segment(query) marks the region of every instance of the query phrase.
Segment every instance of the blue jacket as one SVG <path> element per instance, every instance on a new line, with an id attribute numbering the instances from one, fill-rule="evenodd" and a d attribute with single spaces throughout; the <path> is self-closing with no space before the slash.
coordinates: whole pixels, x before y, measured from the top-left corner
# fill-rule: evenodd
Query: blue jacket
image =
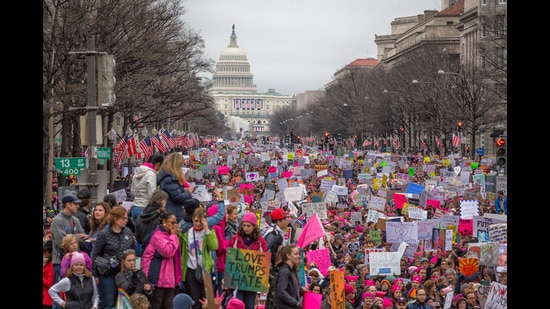
<path id="1" fill-rule="evenodd" d="M 183 204 L 185 200 L 192 198 L 192 194 L 184 189 L 184 188 L 179 182 L 177 178 L 173 175 L 164 171 L 160 171 L 157 177 L 157 183 L 160 189 L 164 191 L 168 194 L 168 199 L 166 205 L 166 209 L 168 210 L 176 216 L 178 222 L 183 220 L 184 214 Z"/>
<path id="2" fill-rule="evenodd" d="M 213 226 L 217 224 L 225 217 L 226 211 L 226 206 L 224 202 L 219 200 L 218 205 L 218 209 L 216 213 L 212 216 L 207 217 L 207 222 L 209 229 L 213 229 Z M 188 222 L 182 219 L 180 220 L 179 221 L 180 227 L 180 231 L 185 233 L 186 232 L 193 226 L 193 222 Z"/>

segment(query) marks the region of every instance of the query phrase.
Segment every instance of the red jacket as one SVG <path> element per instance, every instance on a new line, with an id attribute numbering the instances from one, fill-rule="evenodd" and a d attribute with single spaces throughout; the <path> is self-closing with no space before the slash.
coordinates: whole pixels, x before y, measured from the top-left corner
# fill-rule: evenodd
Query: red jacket
<path id="1" fill-rule="evenodd" d="M 236 248 L 253 250 L 265 252 L 269 249 L 266 241 L 260 234 L 258 239 L 250 244 L 250 246 L 247 246 L 244 241 L 242 237 L 237 233 L 232 236 L 232 237 L 229 241 L 227 248 L 234 247 L 236 243 Z"/>
<path id="2" fill-rule="evenodd" d="M 51 297 L 48 292 L 48 290 L 54 283 L 54 269 L 51 260 L 44 265 L 43 266 L 43 301 L 42 301 L 44 306 L 45 305 L 52 306 L 53 302 L 52 298 Z"/>

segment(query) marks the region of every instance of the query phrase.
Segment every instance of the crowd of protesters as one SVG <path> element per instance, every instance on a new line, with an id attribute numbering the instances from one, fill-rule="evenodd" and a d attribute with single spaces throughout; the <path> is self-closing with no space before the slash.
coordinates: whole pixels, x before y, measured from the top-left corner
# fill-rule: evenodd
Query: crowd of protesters
<path id="1" fill-rule="evenodd" d="M 507 199 L 503 190 L 488 192 L 485 186 L 474 181 L 473 175 L 491 176 L 497 169 L 490 161 L 480 162 L 455 158 L 417 157 L 374 151 L 351 150 L 340 157 L 312 146 L 290 150 L 273 143 L 264 144 L 236 141 L 220 143 L 206 143 L 201 148 L 164 156 L 154 153 L 138 170 L 152 180 L 131 186 L 139 197 L 129 209 L 124 208 L 121 200 L 111 206 L 102 201 L 91 203 L 89 191 L 83 189 L 76 194 L 68 193 L 61 197 L 60 205 L 45 208 L 44 221 L 43 308 L 65 308 L 79 300 L 75 296 L 82 290 L 80 302 L 89 307 L 107 309 L 115 307 L 120 287 L 130 296 L 139 295 L 154 308 L 176 308 L 175 296 L 184 293 L 199 299 L 188 308 L 205 308 L 205 288 L 195 275 L 201 266 L 211 273 L 216 295 L 224 295 L 216 301 L 218 308 L 229 308 L 233 298 L 240 299 L 239 308 L 303 308 L 305 294 L 318 294 L 318 308 L 332 308 L 332 302 L 339 300 L 331 289 L 343 285 L 345 308 L 355 309 L 450 308 L 484 308 L 489 287 L 494 283 L 507 286 L 506 238 L 495 241 L 500 251 L 497 263 L 478 263 L 474 274 L 461 272 L 460 260 L 474 256 L 470 244 L 493 243 L 492 239 L 480 238 L 467 229 L 455 230 L 452 245 L 444 248 L 424 244 L 401 256 L 399 271 L 384 275 L 372 270 L 369 261 L 369 252 L 397 252 L 397 245 L 388 241 L 386 226 L 379 221 L 399 218 L 401 222 L 437 219 L 443 215 L 460 216 L 463 200 L 477 200 L 477 216 L 491 214 L 504 219 L 508 211 Z M 271 252 L 268 292 L 227 289 L 224 285 L 225 255 L 229 247 Z M 311 212 L 304 221 L 302 205 L 322 202 L 325 207 L 322 222 L 325 235 L 300 249 L 296 243 Z M 407 193 L 405 207 L 392 198 L 392 193 L 405 193 L 410 182 L 425 187 L 430 183 L 441 193 L 440 203 L 427 205 L 417 196 Z M 299 200 L 286 201 L 280 187 L 282 179 L 305 188 Z M 307 251 L 330 248 L 330 267 L 321 269 L 316 261 L 307 261 Z M 346 188 L 346 194 L 337 194 L 337 200 L 327 199 L 330 188 L 325 188 L 323 180 L 329 179 Z M 207 186 L 212 201 L 198 200 L 194 196 L 196 186 Z M 370 196 L 385 197 L 383 210 L 369 207 Z M 426 212 L 423 218 L 410 217 L 406 210 L 416 207 Z M 457 166 L 472 173 L 466 181 L 458 179 Z M 342 272 L 343 282 L 331 282 L 333 272 Z M 236 199 L 229 194 L 236 189 L 239 193 Z M 211 258 L 210 251 L 215 252 L 215 261 Z M 152 178 L 149 173 L 155 173 L 159 178 Z M 154 191 L 149 181 L 155 181 Z"/>

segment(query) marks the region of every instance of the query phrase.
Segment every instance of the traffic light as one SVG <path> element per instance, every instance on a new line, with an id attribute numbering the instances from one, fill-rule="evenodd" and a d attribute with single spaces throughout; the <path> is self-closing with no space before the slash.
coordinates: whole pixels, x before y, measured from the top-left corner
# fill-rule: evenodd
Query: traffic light
<path id="1" fill-rule="evenodd" d="M 460 120 L 457 124 L 458 131 L 461 131 L 463 124 Z"/>
<path id="2" fill-rule="evenodd" d="M 112 55 L 99 55 L 98 58 L 97 71 L 98 69 L 97 88 L 98 99 L 97 102 L 100 107 L 104 104 L 111 105 L 115 102 L 116 97 L 114 93 L 114 88 L 116 81 L 116 79 L 114 75 L 114 71 L 116 63 Z"/>
<path id="3" fill-rule="evenodd" d="M 324 139 L 325 143 L 329 143 L 329 138 L 330 134 L 327 132 L 326 131 Z"/>
<path id="4" fill-rule="evenodd" d="M 500 137 L 496 139 L 496 163 L 501 166 L 506 164 L 507 158 L 507 141 L 506 137 Z"/>

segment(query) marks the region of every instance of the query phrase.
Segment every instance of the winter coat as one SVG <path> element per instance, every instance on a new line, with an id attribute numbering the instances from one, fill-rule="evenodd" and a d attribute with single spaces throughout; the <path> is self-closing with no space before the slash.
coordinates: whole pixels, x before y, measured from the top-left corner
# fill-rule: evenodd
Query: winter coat
<path id="1" fill-rule="evenodd" d="M 140 207 L 146 207 L 149 203 L 152 195 L 154 191 L 157 187 L 157 176 L 156 171 L 152 168 L 151 164 L 146 162 L 136 168 L 136 172 L 132 179 L 131 193 L 134 197 L 133 205 Z"/>
<path id="2" fill-rule="evenodd" d="M 157 177 L 157 183 L 160 189 L 164 191 L 168 194 L 168 199 L 166 205 L 166 209 L 168 210 L 176 216 L 178 222 L 183 221 L 184 213 L 183 204 L 185 200 L 192 198 L 192 194 L 184 189 L 184 188 L 179 182 L 177 178 L 173 175 L 164 171 L 160 171 Z"/>
<path id="3" fill-rule="evenodd" d="M 248 246 L 245 242 L 242 236 L 237 233 L 236 232 L 231 239 L 228 244 L 228 248 L 233 247 L 235 247 L 235 243 L 236 244 L 236 248 L 246 249 L 259 251 L 266 252 L 268 251 L 268 248 L 266 240 L 260 235 L 259 234 L 259 238 L 254 241 Z"/>
<path id="4" fill-rule="evenodd" d="M 152 291 L 145 292 L 144 286 L 148 281 L 147 277 L 142 270 L 137 270 L 135 271 L 128 269 L 120 272 L 116 274 L 115 279 L 116 284 L 117 288 L 121 288 L 130 296 L 135 293 L 145 294 L 149 296 L 152 295 Z"/>
<path id="5" fill-rule="evenodd" d="M 297 303 L 300 302 L 300 289 L 298 281 L 297 273 L 286 263 L 282 263 L 279 267 L 277 274 L 276 283 L 276 291 L 274 299 L 274 308 L 301 308 L 301 306 L 297 306 Z"/>
<path id="6" fill-rule="evenodd" d="M 123 252 L 128 249 L 135 250 L 135 238 L 130 228 L 124 227 L 119 233 L 115 233 L 112 229 L 112 225 L 103 229 L 98 233 L 92 254 L 92 261 L 94 261 L 100 256 L 108 260 L 110 260 L 113 256 L 119 264 L 115 268 L 111 268 L 104 274 L 107 275 L 115 276 L 121 270 L 120 266 L 120 262 L 122 259 Z M 92 273 L 94 277 L 99 278 L 99 272 L 96 263 L 93 263 L 93 269 Z"/>
<path id="7" fill-rule="evenodd" d="M 143 244 L 145 239 L 149 234 L 151 232 L 157 227 L 159 223 L 157 211 L 162 206 L 154 204 L 149 204 L 138 217 L 135 224 L 136 228 L 135 235 L 137 243 Z"/>
<path id="8" fill-rule="evenodd" d="M 164 288 L 174 288 L 179 285 L 182 277 L 181 266 L 181 250 L 178 235 L 170 234 L 162 225 L 158 225 L 153 234 L 149 243 L 143 253 L 141 263 L 141 268 L 149 280 L 154 286 Z"/>
<path id="9" fill-rule="evenodd" d="M 45 305 L 52 306 L 53 301 L 51 297 L 48 292 L 48 290 L 54 283 L 54 271 L 52 262 L 50 260 L 43 265 L 43 295 L 42 297 L 43 301 L 42 301 L 44 306 Z"/>

